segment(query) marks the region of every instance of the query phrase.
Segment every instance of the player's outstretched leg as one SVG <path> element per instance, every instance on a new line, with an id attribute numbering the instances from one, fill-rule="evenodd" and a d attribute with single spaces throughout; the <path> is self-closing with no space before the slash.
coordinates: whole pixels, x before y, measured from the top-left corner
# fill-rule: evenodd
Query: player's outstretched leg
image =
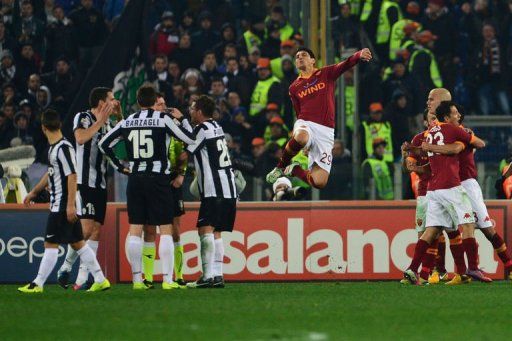
<path id="1" fill-rule="evenodd" d="M 427 227 L 425 231 L 421 237 L 418 241 L 415 248 L 414 255 L 412 261 L 410 265 L 404 273 L 404 279 L 406 279 L 412 284 L 418 284 L 419 281 L 417 272 L 419 267 L 423 260 L 427 250 L 437 237 L 438 229 L 434 227 Z"/>
<path id="2" fill-rule="evenodd" d="M 481 270 L 478 267 L 478 245 L 474 236 L 475 224 L 471 223 L 467 224 L 462 224 L 462 242 L 464 250 L 467 256 L 468 262 L 468 269 L 466 274 L 476 280 L 489 283 L 493 281 L 483 274 Z"/>
<path id="3" fill-rule="evenodd" d="M 309 140 L 309 135 L 307 131 L 302 129 L 297 129 L 299 130 L 294 131 L 292 138 L 288 142 L 283 150 L 283 154 L 280 160 L 277 165 L 272 171 L 267 174 L 266 179 L 267 182 L 272 184 L 276 182 L 278 178 L 282 177 L 285 168 L 290 165 L 291 161 L 307 144 Z"/>

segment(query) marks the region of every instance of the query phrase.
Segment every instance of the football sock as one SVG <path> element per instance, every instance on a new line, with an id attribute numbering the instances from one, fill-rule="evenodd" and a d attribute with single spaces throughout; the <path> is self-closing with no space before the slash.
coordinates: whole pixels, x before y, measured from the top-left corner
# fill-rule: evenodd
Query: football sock
<path id="1" fill-rule="evenodd" d="M 130 235 L 128 239 L 127 248 L 129 261 L 131 265 L 133 280 L 134 283 L 141 283 L 142 281 L 141 266 L 142 268 L 142 238 L 137 236 L 132 236 Z"/>
<path id="2" fill-rule="evenodd" d="M 95 255 L 97 255 L 98 245 L 99 247 L 99 241 L 90 240 L 90 239 L 86 241 L 86 244 L 88 244 L 90 248 L 91 248 Z"/>
<path id="3" fill-rule="evenodd" d="M 37 284 L 38 286 L 42 287 L 55 266 L 57 262 L 58 256 L 58 248 L 45 248 L 44 252 L 39 268 L 37 276 L 33 282 Z"/>
<path id="4" fill-rule="evenodd" d="M 441 234 L 438 239 L 438 250 L 436 260 L 436 264 L 437 270 L 441 273 L 446 273 L 445 263 L 446 247 L 445 239 L 444 234 Z"/>
<path id="5" fill-rule="evenodd" d="M 422 267 L 420 273 L 420 277 L 426 280 L 428 280 L 431 270 L 434 266 L 438 250 L 438 241 L 437 239 L 433 241 L 433 243 L 427 248 L 426 252 L 423 257 L 422 262 Z"/>
<path id="6" fill-rule="evenodd" d="M 475 238 L 467 238 L 462 240 L 462 243 L 467 256 L 468 262 L 468 266 L 469 270 L 478 270 L 478 246 Z"/>
<path id="7" fill-rule="evenodd" d="M 174 270 L 175 278 L 176 280 L 181 279 L 183 279 L 183 259 L 184 249 L 180 241 L 174 243 Z"/>
<path id="8" fill-rule="evenodd" d="M 173 274 L 174 260 L 174 246 L 173 241 L 171 235 L 161 235 L 159 245 L 159 256 L 162 267 L 163 281 L 167 283 L 171 283 L 173 282 L 172 278 Z"/>
<path id="9" fill-rule="evenodd" d="M 144 242 L 143 245 L 142 253 L 143 257 L 142 256 L 143 271 L 145 279 L 151 282 L 153 282 L 154 267 L 154 262 L 156 255 L 156 249 L 155 242 Z"/>
<path id="10" fill-rule="evenodd" d="M 202 266 L 203 274 L 203 278 L 206 279 L 212 278 L 213 268 L 214 255 L 215 251 L 214 237 L 213 233 L 208 233 L 200 236 L 201 254 Z"/>
<path id="11" fill-rule="evenodd" d="M 222 238 L 218 238 L 220 239 L 215 239 L 215 258 L 213 272 L 213 276 L 223 276 L 223 267 L 224 251 L 224 247 Z"/>
<path id="12" fill-rule="evenodd" d="M 507 247 L 504 241 L 498 233 L 495 233 L 491 238 L 490 240 L 492 244 L 495 251 L 503 263 L 504 263 L 507 270 L 511 268 L 512 268 L 512 262 L 509 254 L 507 251 Z"/>
<path id="13" fill-rule="evenodd" d="M 288 142 L 283 150 L 283 154 L 277 165 L 277 167 L 283 169 L 290 164 L 292 158 L 296 156 L 304 146 L 300 144 L 292 137 Z"/>
<path id="14" fill-rule="evenodd" d="M 319 188 L 318 187 L 315 182 L 311 173 L 309 170 L 305 170 L 300 167 L 294 167 L 292 171 L 292 175 L 300 179 L 305 182 L 306 182 L 310 185 L 315 188 Z"/>
<path id="15" fill-rule="evenodd" d="M 65 260 L 61 267 L 60 267 L 59 271 L 63 271 L 70 272 L 72 269 L 72 267 L 78 257 L 78 255 L 76 251 L 69 245 L 68 244 Z"/>
<path id="16" fill-rule="evenodd" d="M 76 279 L 75 284 L 80 286 L 84 284 L 87 280 L 88 278 L 89 272 L 86 266 L 80 258 L 80 262 L 78 274 Z"/>
<path id="17" fill-rule="evenodd" d="M 90 272 L 94 278 L 95 283 L 102 283 L 105 279 L 104 275 L 97 260 L 94 252 L 87 243 L 86 245 L 77 251 L 77 252 L 80 257 L 81 262 Z"/>
<path id="18" fill-rule="evenodd" d="M 416 245 L 412 262 L 408 268 L 415 272 L 417 272 L 420 264 L 426 252 L 429 247 L 429 244 L 425 241 L 421 239 L 419 239 Z"/>
<path id="19" fill-rule="evenodd" d="M 456 272 L 461 275 L 466 273 L 467 269 L 466 264 L 464 257 L 464 249 L 462 243 L 462 237 L 459 231 L 447 232 L 450 242 L 450 248 L 456 267 Z"/>

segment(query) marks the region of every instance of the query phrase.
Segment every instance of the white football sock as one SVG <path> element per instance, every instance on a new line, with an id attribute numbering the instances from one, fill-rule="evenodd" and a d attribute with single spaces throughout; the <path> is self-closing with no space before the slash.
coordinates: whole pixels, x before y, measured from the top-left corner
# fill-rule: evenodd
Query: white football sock
<path id="1" fill-rule="evenodd" d="M 76 281 L 77 286 L 78 285 L 83 285 L 88 279 L 89 272 L 90 272 L 86 265 L 81 261 L 80 260 L 80 265 L 79 270 Z M 90 247 L 96 257 L 99 241 L 88 240 L 87 239 L 86 244 Z"/>
<path id="2" fill-rule="evenodd" d="M 206 279 L 212 278 L 213 268 L 214 255 L 215 251 L 214 237 L 213 233 L 208 233 L 200 236 L 201 254 L 202 265 L 203 273 L 203 278 Z"/>
<path id="3" fill-rule="evenodd" d="M 155 242 L 143 242 L 143 246 L 146 247 L 154 247 L 156 246 Z"/>
<path id="4" fill-rule="evenodd" d="M 78 257 L 78 255 L 76 251 L 69 245 L 68 245 L 65 259 L 64 263 L 60 267 L 59 271 L 64 272 L 68 272 L 72 271 L 72 268 L 74 264 Z"/>
<path id="5" fill-rule="evenodd" d="M 129 235 L 128 239 L 127 248 L 129 260 L 132 269 L 133 283 L 142 283 L 142 250 L 143 242 L 141 237 Z"/>
<path id="6" fill-rule="evenodd" d="M 96 258 L 96 255 L 87 243 L 86 245 L 77 251 L 77 252 L 80 257 L 81 262 L 85 267 L 85 268 L 89 270 L 94 278 L 95 283 L 102 283 L 105 279 L 104 275 Z"/>
<path id="7" fill-rule="evenodd" d="M 223 243 L 222 238 L 218 238 L 220 239 L 215 239 L 214 244 L 215 242 L 215 253 L 213 271 L 213 276 L 223 276 L 223 267 L 224 251 L 224 247 Z"/>
<path id="8" fill-rule="evenodd" d="M 168 283 L 172 283 L 174 281 L 172 280 L 174 269 L 174 247 L 172 239 L 172 236 L 168 235 L 161 235 L 159 245 L 159 256 L 161 263 L 163 277 L 163 281 Z"/>
<path id="9" fill-rule="evenodd" d="M 37 276 L 33 282 L 37 284 L 38 286 L 43 287 L 44 284 L 57 263 L 58 255 L 58 248 L 45 248 L 44 252 L 39 268 Z"/>

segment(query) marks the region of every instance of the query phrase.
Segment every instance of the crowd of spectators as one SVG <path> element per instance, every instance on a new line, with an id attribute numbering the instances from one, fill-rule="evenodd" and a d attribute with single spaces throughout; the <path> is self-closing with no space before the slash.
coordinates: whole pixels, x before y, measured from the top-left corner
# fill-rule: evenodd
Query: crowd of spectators
<path id="1" fill-rule="evenodd" d="M 441 86 L 448 88 L 456 101 L 464 105 L 468 114 L 487 115 L 495 114 L 510 115 L 510 97 L 512 78 L 507 76 L 512 65 L 512 0 L 483 0 L 467 1 L 445 0 L 412 1 L 371 0 L 331 0 L 332 39 L 338 61 L 344 49 L 370 47 L 376 57 L 373 62 L 361 67 L 359 106 L 363 124 L 357 128 L 350 124 L 350 117 L 353 106 L 353 72 L 345 73 L 347 128 L 361 130 L 363 158 L 372 155 L 373 138 L 382 137 L 386 140 L 384 156 L 390 162 L 400 159 L 399 145 L 421 129 L 421 116 L 429 88 Z M 201 94 L 210 94 L 217 102 L 215 117 L 231 137 L 229 145 L 233 158 L 239 160 L 247 174 L 261 178 L 274 166 L 289 135 L 295 116 L 287 88 L 298 75 L 294 65 L 294 52 L 304 43 L 300 27 L 294 27 L 287 16 L 288 2 L 275 0 L 258 1 L 226 0 L 192 1 L 153 0 L 147 21 L 153 31 L 149 39 L 149 53 L 152 63 L 149 77 L 165 96 L 168 106 L 178 107 L 185 112 L 192 100 Z M 65 115 L 88 69 L 92 64 L 125 5 L 125 0 L 2 0 L 0 11 L 0 85 L 0 149 L 16 144 L 34 144 L 38 150 L 44 145 L 37 124 L 40 111 L 51 105 Z M 349 169 L 351 144 L 344 145 L 340 140 L 335 143 L 334 163 Z M 389 125 L 391 137 L 380 136 L 366 137 L 376 124 Z M 335 192 L 351 196 L 350 181 Z"/>

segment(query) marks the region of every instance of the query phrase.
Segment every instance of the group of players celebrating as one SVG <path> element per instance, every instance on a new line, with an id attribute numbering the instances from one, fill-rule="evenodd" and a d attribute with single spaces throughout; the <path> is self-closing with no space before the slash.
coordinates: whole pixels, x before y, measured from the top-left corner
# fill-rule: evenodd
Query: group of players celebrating
<path id="1" fill-rule="evenodd" d="M 111 288 L 96 259 L 101 226 L 104 222 L 107 202 L 106 179 L 107 160 L 111 161 L 116 170 L 128 176 L 127 203 L 130 232 L 127 241 L 127 252 L 133 275 L 133 290 L 153 289 L 153 265 L 156 252 L 155 248 L 156 228 L 160 231 L 159 253 L 163 277 L 162 290 L 188 288 L 224 288 L 222 268 L 224 250 L 221 233 L 232 231 L 235 219 L 237 194 L 232 166 L 222 128 L 212 118 L 215 102 L 207 96 L 201 96 L 189 107 L 192 124 L 176 109 L 167 109 L 163 98 L 152 85 L 143 85 L 137 91 L 137 99 L 140 110 L 123 119 L 119 102 L 114 98 L 111 88 L 96 88 L 91 91 L 89 99 L 91 110 L 76 114 L 73 124 L 75 147 L 62 136 L 59 113 L 47 109 L 42 115 L 42 129 L 50 144 L 48 171 L 24 200 L 26 205 L 30 205 L 39 192 L 48 187 L 50 194 L 50 214 L 47 222 L 44 253 L 37 276 L 32 282 L 17 289 L 25 293 L 41 293 L 45 282 L 57 263 L 59 244 L 69 244 L 65 260 L 58 272 L 58 282 L 64 289 L 69 287 L 70 272 L 74 262 L 80 257 L 79 272 L 73 289 L 93 292 Z M 183 279 L 183 250 L 179 235 L 180 216 L 184 214 L 182 186 L 188 157 L 186 151 L 193 155 L 196 168 L 201 203 L 197 225 L 201 242 L 202 276 L 195 282 L 185 283 Z M 120 160 L 113 149 L 123 140 L 128 160 Z M 110 120 L 111 115 L 117 123 L 114 127 Z M 88 283 L 89 273 L 95 281 Z"/>
<path id="2" fill-rule="evenodd" d="M 417 173 L 419 177 L 416 216 L 416 229 L 419 237 L 411 264 L 404 273 L 401 283 L 423 285 L 444 282 L 448 285 L 456 285 L 468 283 L 474 280 L 485 282 L 492 282 L 479 268 L 478 247 L 475 237 L 475 229 L 480 230 L 489 241 L 503 263 L 510 279 L 512 279 L 512 263 L 505 242 L 495 229 L 494 220 L 489 216 L 477 178 L 477 171 L 474 158 L 474 151 L 485 147 L 485 143 L 470 130 L 462 125 L 464 117 L 463 108 L 452 101 L 450 92 L 442 87 L 430 91 L 424 116 L 425 131 L 416 135 L 410 143 L 405 142 L 402 146 L 403 166 L 406 171 Z M 445 265 L 446 244 L 443 231 L 447 234 L 456 269 L 454 277 L 449 278 Z M 467 255 L 467 266 L 463 255 Z"/>
<path id="3" fill-rule="evenodd" d="M 126 246 L 133 277 L 133 290 L 153 289 L 153 269 L 157 225 L 160 233 L 159 252 L 163 276 L 162 289 L 224 287 L 223 270 L 224 249 L 221 232 L 232 232 L 236 214 L 237 188 L 228 149 L 221 126 L 211 118 L 216 104 L 208 96 L 200 96 L 189 108 L 191 123 L 178 109 L 166 108 L 164 98 L 150 85 L 144 85 L 136 92 L 140 110 L 123 119 L 119 103 L 108 88 L 94 88 L 90 95 L 90 110 L 76 115 L 73 126 L 77 150 L 61 135 L 59 113 L 49 109 L 42 114 L 42 129 L 50 144 L 48 172 L 24 200 L 27 205 L 48 185 L 51 197 L 50 214 L 47 223 L 44 254 L 35 280 L 17 290 L 28 293 L 43 292 L 43 286 L 56 264 L 59 244 L 69 243 L 65 261 L 58 272 L 58 283 L 66 289 L 69 285 L 69 273 L 74 262 L 80 256 L 80 270 L 73 288 L 77 290 L 100 291 L 111 288 L 95 257 L 106 210 L 106 167 L 109 159 L 117 171 L 128 175 L 127 206 L 130 228 Z M 491 243 L 508 271 L 512 270 L 512 263 L 503 240 L 496 231 L 487 211 L 478 182 L 473 150 L 485 147 L 485 143 L 462 125 L 463 113 L 446 89 L 435 89 L 430 92 L 424 117 L 427 129 L 402 146 L 404 169 L 419 175 L 416 217 L 416 227 L 419 237 L 411 264 L 404 274 L 403 283 L 421 284 L 445 282 L 451 285 L 467 283 L 473 279 L 490 282 L 478 267 L 478 247 L 474 235 L 477 226 Z M 337 78 L 361 61 L 368 62 L 373 58 L 370 49 L 362 49 L 343 62 L 321 68 L 315 68 L 316 59 L 312 50 L 302 47 L 295 54 L 295 64 L 301 75 L 288 88 L 297 117 L 292 134 L 277 165 L 267 176 L 267 182 L 274 183 L 283 176 L 299 178 L 317 188 L 325 188 L 331 168 L 335 120 L 334 92 Z M 184 214 L 182 186 L 189 153 L 193 156 L 201 201 L 197 225 L 200 242 L 202 274 L 195 282 L 185 283 L 182 276 L 183 250 L 179 236 L 180 216 Z M 445 243 L 443 231 L 447 233 L 456 266 L 456 274 L 450 280 L 444 265 Z M 308 149 L 308 171 L 290 161 L 303 149 Z M 115 152 L 115 146 L 124 140 L 128 162 L 119 159 Z M 110 124 L 109 116 L 114 116 L 117 125 Z M 87 282 L 90 273 L 95 282 Z M 464 252 L 469 260 L 466 267 Z"/>

